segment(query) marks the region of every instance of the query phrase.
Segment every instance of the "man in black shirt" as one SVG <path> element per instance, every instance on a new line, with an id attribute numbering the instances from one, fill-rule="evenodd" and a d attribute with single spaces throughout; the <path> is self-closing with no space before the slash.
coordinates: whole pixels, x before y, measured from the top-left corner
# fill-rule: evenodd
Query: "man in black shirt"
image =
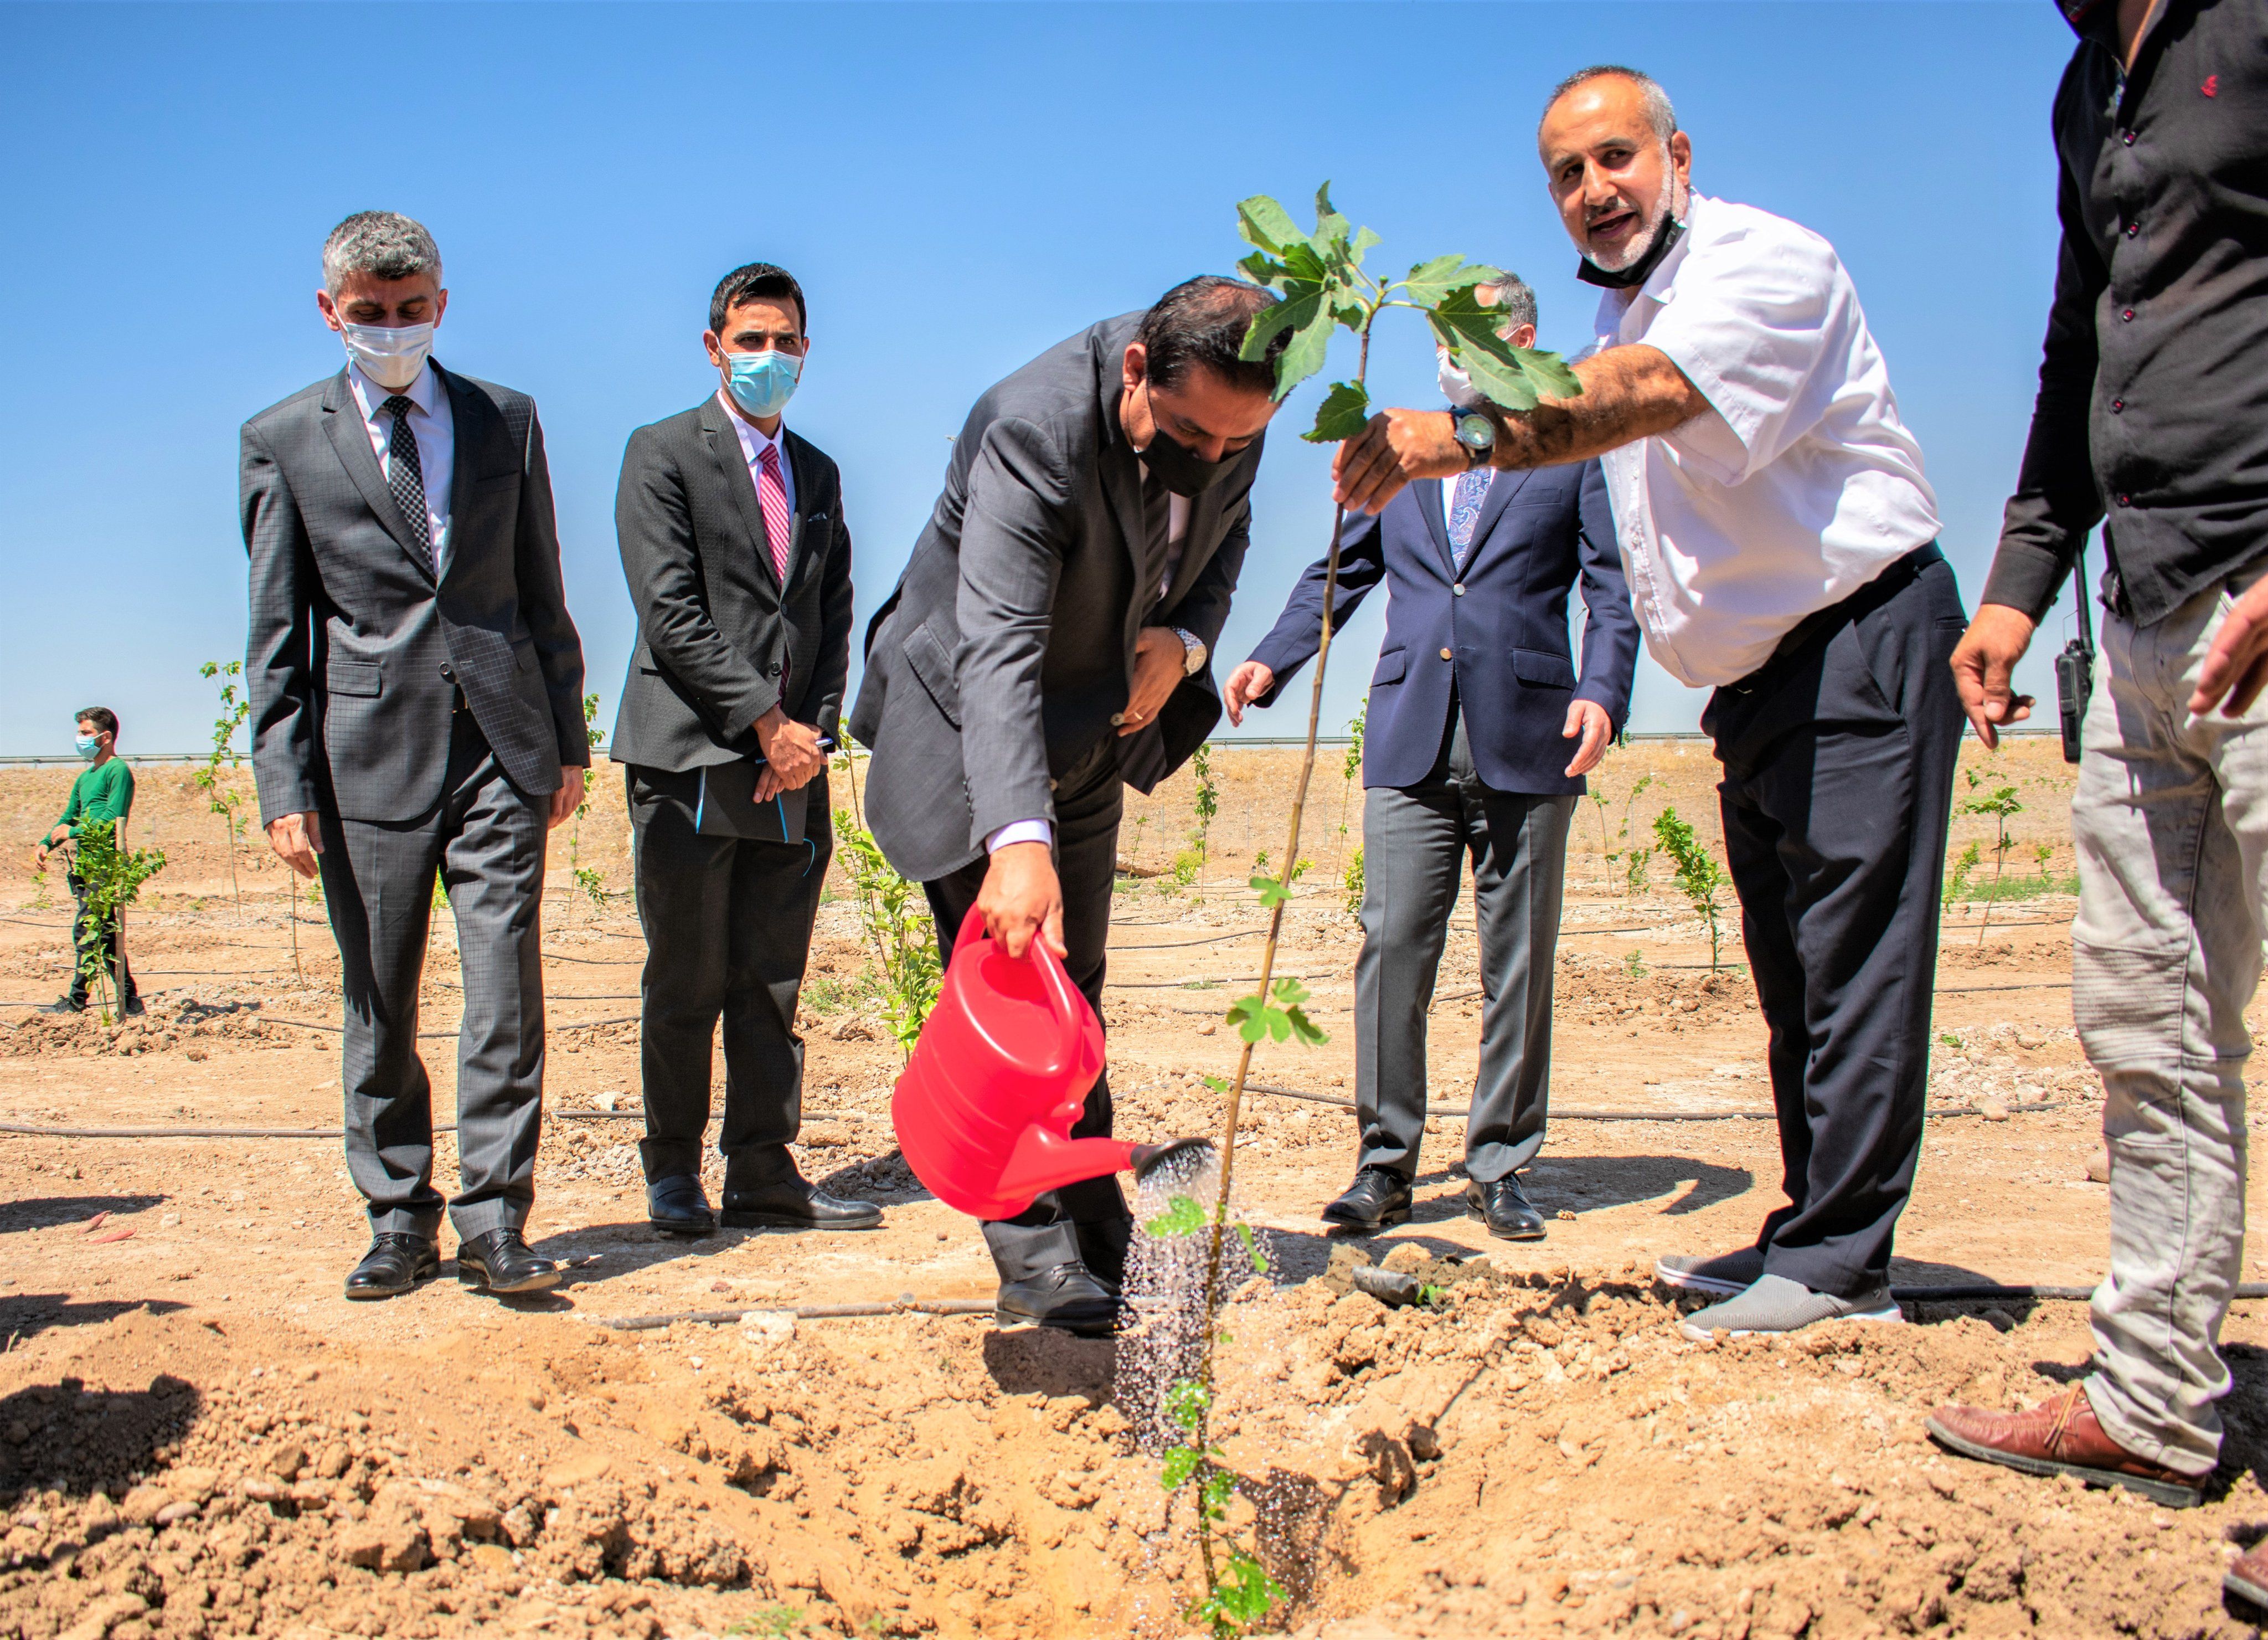
<path id="1" fill-rule="evenodd" d="M 1944 1407 L 1928 1426 L 1940 1441 L 1966 1455 L 2135 1489 L 2167 1504 L 2193 1503 L 2218 1459 L 2229 1376 L 2215 1342 L 2240 1272 L 2244 1219 L 2246 1007 L 2257 989 L 2268 907 L 2268 710 L 2256 705 L 2268 676 L 2268 184 L 2259 135 L 2268 128 L 2268 0 L 2064 0 L 2080 41 L 2054 105 L 2062 246 L 2031 433 L 1982 604 L 1952 661 L 1965 707 L 1983 742 L 2029 713 L 2009 676 L 2092 528 L 2105 521 L 2104 624 L 2072 817 L 2082 893 L 2074 934 L 2074 1013 L 2082 1045 L 2105 1082 L 2111 1208 L 2110 1274 L 2094 1297 L 2095 1362 L 2084 1383 L 2022 1415 Z M 2268 1597 L 2268 1550 L 2238 1563 L 2232 1587 Z"/>

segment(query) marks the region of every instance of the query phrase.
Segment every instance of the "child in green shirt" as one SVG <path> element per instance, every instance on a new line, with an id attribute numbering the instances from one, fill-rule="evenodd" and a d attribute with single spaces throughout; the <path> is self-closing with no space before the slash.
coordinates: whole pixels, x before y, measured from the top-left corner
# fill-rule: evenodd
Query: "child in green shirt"
<path id="1" fill-rule="evenodd" d="M 56 824 L 35 847 L 35 868 L 43 871 L 50 851 L 62 842 L 77 837 L 84 824 L 115 822 L 117 846 L 125 847 L 125 824 L 132 805 L 135 782 L 130 769 L 115 752 L 119 720 L 110 709 L 94 706 L 77 713 L 76 748 L 90 765 L 75 779 L 64 810 Z M 105 966 L 116 975 L 123 1014 L 133 1016 L 144 1012 L 135 982 L 120 951 L 116 922 L 98 927 L 85 914 L 85 886 L 74 872 L 67 879 L 80 908 L 74 920 L 74 943 L 78 957 L 68 994 L 42 1011 L 59 1014 L 82 1012 L 86 1006 L 88 980 L 84 964 L 90 949 L 99 949 Z"/>

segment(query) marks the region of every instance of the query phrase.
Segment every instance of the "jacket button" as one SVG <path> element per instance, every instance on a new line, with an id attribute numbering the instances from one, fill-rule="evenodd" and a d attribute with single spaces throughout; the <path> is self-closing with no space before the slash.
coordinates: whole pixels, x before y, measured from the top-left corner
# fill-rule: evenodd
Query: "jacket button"
<path id="1" fill-rule="evenodd" d="M 445 663 L 439 667 L 439 676 L 446 681 L 454 682 L 455 676 L 452 666 Z"/>
<path id="2" fill-rule="evenodd" d="M 2123 310 L 2121 314 L 2122 321 L 2131 321 L 2137 316 L 2134 308 L 2130 307 Z"/>
<path id="3" fill-rule="evenodd" d="M 2110 409 L 2114 414 L 2122 413 L 2124 407 L 2123 399 L 2115 399 L 2110 403 Z"/>
<path id="4" fill-rule="evenodd" d="M 1440 658 L 1446 661 L 1454 660 L 1454 651 L 1448 647 L 1443 647 L 1440 652 Z"/>
<path id="5" fill-rule="evenodd" d="M 2121 139 L 2123 144 L 2129 146 L 2132 145 L 2136 140 L 2136 133 L 2131 130 L 2121 132 Z"/>
<path id="6" fill-rule="evenodd" d="M 1112 727 L 1122 727 L 1125 720 L 1125 714 L 1122 712 L 1112 713 L 1108 721 Z"/>
<path id="7" fill-rule="evenodd" d="M 1453 585 L 1453 595 L 1461 597 L 1465 595 L 1466 589 L 1464 585 L 1461 582 Z"/>
<path id="8" fill-rule="evenodd" d="M 2131 239 L 2136 237 L 2139 233 L 2139 223 L 2131 222 L 2126 225 L 2124 231 L 2127 237 Z"/>
<path id="9" fill-rule="evenodd" d="M 2118 493 L 2116 498 L 2116 504 L 2123 507 L 2131 505 L 2131 499 L 2128 493 Z"/>

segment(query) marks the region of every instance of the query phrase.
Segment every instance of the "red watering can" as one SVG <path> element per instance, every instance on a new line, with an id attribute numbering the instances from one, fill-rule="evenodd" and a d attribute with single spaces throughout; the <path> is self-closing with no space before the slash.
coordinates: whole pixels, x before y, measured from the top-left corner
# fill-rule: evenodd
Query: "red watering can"
<path id="1" fill-rule="evenodd" d="M 1101 1137 L 1073 1139 L 1069 1134 L 1104 1066 L 1104 1037 L 1095 1013 L 1043 941 L 1035 938 L 1026 959 L 1012 958 L 982 932 L 982 920 L 972 907 L 959 934 L 938 997 L 894 1092 L 893 1119 L 902 1153 L 921 1183 L 946 1205 L 981 1219 L 1013 1218 L 1044 1191 L 1129 1168 L 1145 1172 L 1163 1158 L 1206 1145 L 1203 1139 L 1147 1146 Z"/>

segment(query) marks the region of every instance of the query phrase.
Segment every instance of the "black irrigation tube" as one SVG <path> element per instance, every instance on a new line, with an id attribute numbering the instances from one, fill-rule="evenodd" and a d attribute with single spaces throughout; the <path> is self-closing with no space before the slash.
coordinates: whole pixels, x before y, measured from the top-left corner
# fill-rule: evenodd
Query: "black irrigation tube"
<path id="1" fill-rule="evenodd" d="M 884 1317 L 904 1313 L 946 1316 L 991 1314 L 996 1307 L 993 1300 L 957 1299 L 907 1300 L 796 1306 L 755 1306 L 745 1309 L 698 1311 L 617 1318 L 591 1318 L 593 1324 L 609 1330 L 624 1331 L 659 1330 L 679 1322 L 725 1326 L 734 1325 L 750 1317 L 783 1316 L 802 1320 Z"/>
<path id="2" fill-rule="evenodd" d="M 593 1326 L 624 1332 L 661 1330 L 678 1323 L 732 1326 L 752 1317 L 783 1316 L 802 1320 L 874 1318 L 909 1313 L 950 1317 L 990 1314 L 996 1307 L 990 1299 L 904 1299 L 893 1302 L 710 1310 L 615 1318 L 591 1318 Z M 2091 1288 L 2028 1284 L 1972 1283 L 1940 1285 L 1893 1286 L 1892 1297 L 1897 1302 L 1954 1304 L 1993 1301 L 2088 1301 L 2094 1295 Z M 2249 1283 L 2235 1288 L 2233 1301 L 2268 1299 L 2268 1283 Z"/>
<path id="3" fill-rule="evenodd" d="M 1904 1303 L 1963 1303 L 2001 1299 L 2046 1301 L 2088 1301 L 2096 1290 L 2092 1288 L 2047 1285 L 1976 1283 L 1934 1286 L 1892 1286 L 1892 1298 Z M 2237 1286 L 2232 1296 L 2235 1302 L 2268 1298 L 2268 1283 L 2247 1283 Z"/>
<path id="4" fill-rule="evenodd" d="M 1631 1112 L 1566 1109 L 1550 1111 L 1550 1117 L 1571 1120 L 1610 1121 L 1658 1121 L 1777 1120 L 1776 1112 L 1770 1111 L 1679 1112 L 1640 1110 Z M 1345 1109 L 1357 1108 L 1351 1098 L 1247 1082 L 1248 1091 Z M 1940 1106 L 1926 1108 L 1926 1117 L 1940 1118 L 1981 1115 L 1976 1106 Z M 2009 1104 L 2009 1113 L 2032 1112 L 2061 1108 L 2072 1102 L 2057 1100 Z M 1426 1116 L 1463 1119 L 1469 1117 L 1469 1108 L 1427 1104 Z"/>
<path id="5" fill-rule="evenodd" d="M 342 1138 L 343 1128 L 260 1128 L 197 1127 L 54 1127 L 0 1121 L 0 1134 L 51 1137 L 92 1138 Z M 645 1112 L 567 1109 L 547 1112 L 546 1116 L 561 1119 L 643 1119 Z M 814 1112 L 804 1113 L 804 1121 L 880 1121 L 887 1119 L 880 1113 L 863 1112 Z M 457 1131 L 455 1123 L 438 1124 L 433 1129 L 436 1134 Z"/>

